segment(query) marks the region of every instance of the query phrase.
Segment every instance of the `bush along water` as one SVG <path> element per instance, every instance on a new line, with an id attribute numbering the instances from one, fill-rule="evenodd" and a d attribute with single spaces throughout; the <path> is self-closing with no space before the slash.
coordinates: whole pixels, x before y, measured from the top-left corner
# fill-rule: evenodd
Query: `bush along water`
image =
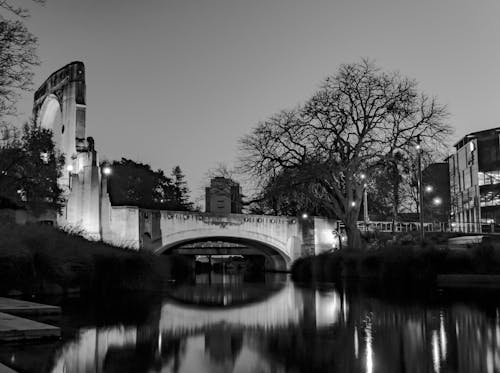
<path id="1" fill-rule="evenodd" d="M 51 227 L 32 224 L 20 225 L 8 222 L 0 222 L 0 295 L 16 293 L 31 295 L 50 293 L 62 293 L 70 291 L 77 291 L 97 293 L 104 295 L 113 291 L 160 290 L 167 281 L 179 280 L 190 275 L 192 271 L 190 262 L 179 256 L 158 256 L 145 252 L 115 247 L 101 242 L 89 241 L 74 233 L 67 233 Z"/>
<path id="2" fill-rule="evenodd" d="M 408 245 L 386 246 L 369 250 L 342 250 L 298 259 L 292 266 L 292 278 L 297 281 L 308 282 L 336 282 L 346 278 L 381 282 L 385 283 L 408 282 L 425 285 L 434 282 L 439 274 L 500 274 L 500 249 L 489 243 L 483 243 L 465 250 L 456 251 L 426 243 L 423 247 L 415 245 Z"/>

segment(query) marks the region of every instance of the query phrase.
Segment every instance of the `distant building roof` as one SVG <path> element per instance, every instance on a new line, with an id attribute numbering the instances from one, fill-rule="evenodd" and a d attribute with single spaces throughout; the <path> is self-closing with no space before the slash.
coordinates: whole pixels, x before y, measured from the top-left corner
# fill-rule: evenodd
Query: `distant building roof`
<path id="1" fill-rule="evenodd" d="M 464 146 L 464 145 L 472 139 L 476 138 L 495 133 L 500 133 L 500 127 L 496 127 L 490 129 L 473 132 L 466 135 L 457 142 L 454 146 L 457 150 Z"/>

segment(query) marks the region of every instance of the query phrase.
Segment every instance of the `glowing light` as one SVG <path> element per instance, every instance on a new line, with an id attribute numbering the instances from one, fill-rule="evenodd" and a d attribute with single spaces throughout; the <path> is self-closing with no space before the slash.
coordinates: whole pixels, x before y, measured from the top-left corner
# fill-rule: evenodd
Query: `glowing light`
<path id="1" fill-rule="evenodd" d="M 428 184 L 425 188 L 425 192 L 432 192 L 433 190 L 433 186 L 429 185 Z"/>
<path id="2" fill-rule="evenodd" d="M 335 291 L 326 292 L 322 292 L 316 291 L 315 298 L 316 320 L 316 328 L 329 327 L 336 324 L 338 322 L 341 312 L 341 302 L 339 294 Z"/>
<path id="3" fill-rule="evenodd" d="M 112 171 L 111 167 L 107 166 L 106 165 L 103 169 L 103 174 L 107 176 L 111 174 L 112 172 Z"/>
<path id="4" fill-rule="evenodd" d="M 436 330 L 434 330 L 432 334 L 431 344 L 432 348 L 432 355 L 434 372 L 436 373 L 440 373 L 440 369 L 439 348 L 439 340 L 438 335 Z"/>
<path id="5" fill-rule="evenodd" d="M 359 348 L 358 333 L 356 325 L 354 328 L 354 348 L 355 358 L 357 359 L 359 355 Z"/>
<path id="6" fill-rule="evenodd" d="M 354 201 L 352 201 L 351 204 L 352 207 L 355 207 L 356 206 L 356 202 Z"/>
<path id="7" fill-rule="evenodd" d="M 366 177 L 366 176 L 363 172 L 360 176 L 360 177 L 363 181 Z"/>
<path id="8" fill-rule="evenodd" d="M 373 373 L 373 349 L 372 342 L 373 344 L 372 329 L 372 323 L 370 318 L 368 317 L 366 322 L 365 331 L 366 353 L 366 373 Z"/>
<path id="9" fill-rule="evenodd" d="M 473 152 L 475 150 L 475 146 L 474 142 L 470 142 L 469 144 L 470 150 L 470 152 Z"/>
<path id="10" fill-rule="evenodd" d="M 416 150 L 421 150 L 421 145 L 419 144 L 418 143 L 415 147 Z"/>
<path id="11" fill-rule="evenodd" d="M 442 199 L 439 197 L 435 197 L 433 200 L 433 204 L 437 206 L 441 205 L 442 203 Z"/>
<path id="12" fill-rule="evenodd" d="M 303 213 L 302 216 L 303 219 L 307 219 L 308 218 L 308 214 L 307 213 Z"/>
<path id="13" fill-rule="evenodd" d="M 68 172 L 72 172 L 74 168 L 73 165 L 69 164 L 66 168 Z"/>
<path id="14" fill-rule="evenodd" d="M 447 353 L 447 342 L 445 330 L 444 325 L 444 316 L 442 312 L 440 314 L 440 340 L 441 346 L 440 344 L 441 350 L 441 354 L 443 358 L 443 360 L 446 359 Z"/>

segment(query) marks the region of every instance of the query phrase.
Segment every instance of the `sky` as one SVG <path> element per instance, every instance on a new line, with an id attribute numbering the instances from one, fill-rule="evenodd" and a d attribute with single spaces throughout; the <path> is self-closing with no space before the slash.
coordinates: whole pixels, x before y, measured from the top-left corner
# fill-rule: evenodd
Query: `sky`
<path id="1" fill-rule="evenodd" d="M 449 123 L 456 129 L 451 143 L 469 132 L 499 126 L 500 80 L 500 1 L 493 0 L 160 0 L 48 0 L 44 7 L 31 5 L 31 17 L 26 22 L 30 31 L 38 37 L 41 65 L 35 69 L 35 89 L 53 72 L 71 61 L 81 60 L 86 64 L 87 99 L 87 136 L 93 136 L 101 159 L 131 158 L 168 171 L 177 164 L 184 170 L 194 200 L 203 196 L 203 187 L 208 184 L 207 171 L 222 163 L 233 166 L 238 158 L 238 140 L 260 122 L 280 110 L 292 108 L 308 99 L 326 76 L 334 74 L 342 63 L 356 62 L 365 57 L 373 59 L 386 71 L 396 70 L 418 81 L 420 90 L 437 97 L 450 111 Z M 32 93 L 27 93 L 19 103 L 20 119 L 31 114 Z"/>

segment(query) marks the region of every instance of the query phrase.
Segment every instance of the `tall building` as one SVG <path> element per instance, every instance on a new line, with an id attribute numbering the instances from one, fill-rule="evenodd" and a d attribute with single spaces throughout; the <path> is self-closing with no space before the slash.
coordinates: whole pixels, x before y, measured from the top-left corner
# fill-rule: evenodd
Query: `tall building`
<path id="1" fill-rule="evenodd" d="M 471 133 L 467 135 L 455 144 L 456 152 L 448 158 L 450 181 L 450 193 L 451 209 L 450 214 L 452 230 L 468 232 L 488 232 L 495 231 L 500 232 L 500 127 Z"/>
<path id="2" fill-rule="evenodd" d="M 205 188 L 205 208 L 206 212 L 226 214 L 229 213 L 241 213 L 242 209 L 241 200 L 241 189 L 239 184 L 228 178 L 220 177 L 216 177 L 210 180 L 210 186 Z"/>

